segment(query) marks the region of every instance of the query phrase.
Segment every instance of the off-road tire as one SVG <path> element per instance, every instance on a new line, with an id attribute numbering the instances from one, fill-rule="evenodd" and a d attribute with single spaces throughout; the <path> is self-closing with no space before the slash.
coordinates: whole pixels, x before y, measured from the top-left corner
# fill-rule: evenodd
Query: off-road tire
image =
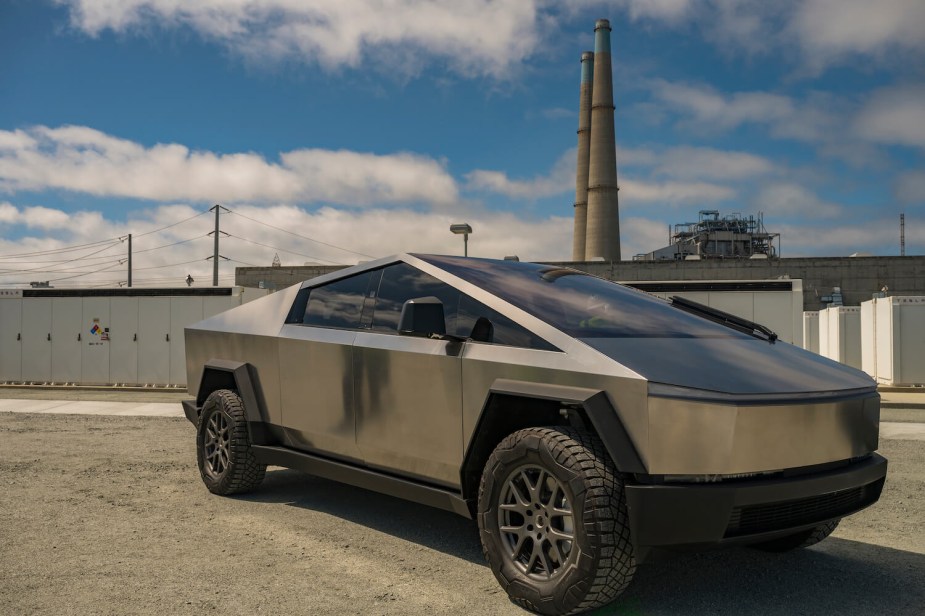
<path id="1" fill-rule="evenodd" d="M 806 548 L 816 544 L 828 537 L 838 526 L 840 519 L 838 519 L 795 534 L 772 540 L 752 545 L 756 549 L 769 552 L 786 552 L 797 549 Z"/>
<path id="2" fill-rule="evenodd" d="M 197 462 L 203 482 L 212 493 L 226 495 L 248 492 L 259 486 L 265 475 L 266 465 L 257 463 L 251 445 L 244 406 L 238 394 L 230 390 L 216 390 L 205 400 L 197 429 Z"/>
<path id="3" fill-rule="evenodd" d="M 557 426 L 524 429 L 507 436 L 495 449 L 485 466 L 480 483 L 477 517 L 484 554 L 492 571 L 513 602 L 526 609 L 545 615 L 575 614 L 608 604 L 622 593 L 635 574 L 636 562 L 631 541 L 623 483 L 602 443 L 596 436 L 574 428 Z M 536 559 L 537 530 L 547 531 L 545 546 L 552 540 L 554 525 L 549 506 L 536 505 L 543 500 L 541 489 L 550 491 L 549 503 L 555 499 L 570 511 L 572 541 L 545 550 L 543 572 L 534 572 L 522 561 Z M 514 493 L 524 494 L 510 486 L 526 485 L 528 505 Z M 526 549 L 517 541 L 529 542 L 533 556 L 517 558 Z M 522 482 L 532 474 L 535 478 L 534 490 Z M 515 540 L 510 537 L 529 535 L 527 528 L 534 532 L 533 538 Z M 514 533 L 509 530 L 520 520 L 524 520 Z M 555 515 L 563 519 L 556 523 L 562 527 L 567 516 Z M 543 478 L 543 470 L 555 480 Z M 508 532 L 500 528 L 506 519 Z M 559 561 L 554 562 L 553 554 L 559 554 Z M 537 525 L 528 527 L 528 519 Z"/>

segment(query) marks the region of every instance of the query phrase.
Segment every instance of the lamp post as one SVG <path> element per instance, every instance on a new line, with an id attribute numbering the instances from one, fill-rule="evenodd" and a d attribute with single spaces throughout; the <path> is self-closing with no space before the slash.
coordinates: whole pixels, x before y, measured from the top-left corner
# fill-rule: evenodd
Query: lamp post
<path id="1" fill-rule="evenodd" d="M 467 257 L 468 255 L 467 245 L 468 243 L 468 237 L 473 231 L 471 226 L 467 223 L 462 223 L 458 224 L 452 224 L 450 227 L 450 231 L 454 234 L 463 235 L 464 239 L 464 256 Z"/>

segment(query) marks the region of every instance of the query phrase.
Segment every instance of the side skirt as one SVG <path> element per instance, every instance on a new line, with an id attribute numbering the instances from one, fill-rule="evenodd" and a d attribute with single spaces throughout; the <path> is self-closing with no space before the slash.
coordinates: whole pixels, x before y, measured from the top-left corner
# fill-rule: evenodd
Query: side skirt
<path id="1" fill-rule="evenodd" d="M 441 509 L 453 512 L 471 520 L 471 514 L 467 504 L 460 494 L 331 460 L 310 454 L 282 447 L 259 445 L 253 445 L 252 449 L 259 463 L 297 469 L 317 476 Z"/>

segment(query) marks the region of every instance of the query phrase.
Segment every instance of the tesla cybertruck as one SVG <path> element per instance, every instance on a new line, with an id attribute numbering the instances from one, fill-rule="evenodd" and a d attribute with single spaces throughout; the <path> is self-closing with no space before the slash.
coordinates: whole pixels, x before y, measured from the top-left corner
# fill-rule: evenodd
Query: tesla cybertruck
<path id="1" fill-rule="evenodd" d="M 538 264 L 404 253 L 315 278 L 186 328 L 188 387 L 197 397 L 184 403 L 186 415 L 197 427 L 197 462 L 207 489 L 226 496 L 258 487 L 268 465 L 284 466 L 452 511 L 476 520 L 489 567 L 515 603 L 542 614 L 570 614 L 594 608 L 617 598 L 631 580 L 637 565 L 659 548 L 702 548 L 743 543 L 776 552 L 812 545 L 829 535 L 841 519 L 878 501 L 888 464 L 878 453 L 879 396 L 874 382 L 861 372 L 780 341 L 765 327 L 678 297 L 668 301 L 572 269 Z"/>

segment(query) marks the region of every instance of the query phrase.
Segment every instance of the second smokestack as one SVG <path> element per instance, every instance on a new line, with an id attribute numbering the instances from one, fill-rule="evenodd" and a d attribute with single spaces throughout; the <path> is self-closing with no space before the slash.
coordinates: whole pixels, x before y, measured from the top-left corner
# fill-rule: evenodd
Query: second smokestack
<path id="1" fill-rule="evenodd" d="M 580 86 L 577 155 L 576 192 L 574 207 L 574 225 L 572 261 L 584 261 L 586 248 L 588 191 L 591 118 L 594 62 L 594 52 L 584 52 L 581 57 L 581 77 Z"/>

